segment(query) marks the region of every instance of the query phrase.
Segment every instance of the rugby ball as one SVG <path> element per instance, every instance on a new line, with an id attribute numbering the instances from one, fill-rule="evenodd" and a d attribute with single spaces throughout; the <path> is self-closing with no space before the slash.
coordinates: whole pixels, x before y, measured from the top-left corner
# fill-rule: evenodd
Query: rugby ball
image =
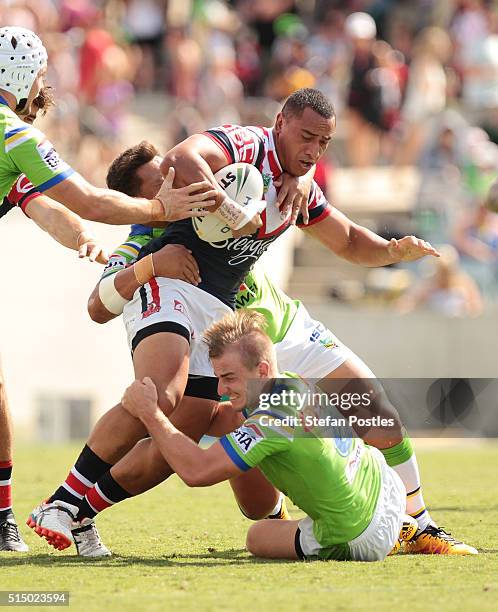
<path id="1" fill-rule="evenodd" d="M 263 197 L 264 188 L 262 175 L 255 166 L 244 163 L 234 163 L 223 168 L 214 175 L 219 185 L 227 194 L 232 199 L 241 205 L 246 205 L 249 201 L 254 200 L 261 201 Z M 207 242 L 214 243 L 221 242 L 233 238 L 231 229 L 212 212 L 203 217 L 192 218 L 193 227 L 199 238 Z"/>

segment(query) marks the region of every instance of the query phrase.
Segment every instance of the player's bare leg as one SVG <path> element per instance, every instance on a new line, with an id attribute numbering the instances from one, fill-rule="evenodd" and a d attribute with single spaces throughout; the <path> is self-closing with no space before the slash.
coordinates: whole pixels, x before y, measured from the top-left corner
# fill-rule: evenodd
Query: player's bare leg
<path id="1" fill-rule="evenodd" d="M 305 559 L 301 544 L 300 534 L 298 532 L 300 520 L 277 521 L 261 520 L 251 526 L 247 533 L 246 542 L 246 547 L 249 552 L 256 557 L 282 559 Z M 403 522 L 399 537 L 400 541 L 408 541 L 412 538 L 416 528 L 416 522 L 408 517 L 406 517 L 406 522 Z M 398 551 L 399 543 L 398 543 L 391 555 Z M 326 558 L 338 558 L 340 557 L 327 556 Z"/>
<path id="2" fill-rule="evenodd" d="M 289 518 L 287 511 L 283 494 L 273 487 L 259 469 L 253 468 L 242 474 L 229 480 L 229 482 L 237 502 L 242 513 L 248 518 L 252 520 L 258 520 L 266 518 L 285 519 Z"/>
<path id="3" fill-rule="evenodd" d="M 0 361 L 0 551 L 26 552 L 28 548 L 21 538 L 14 516 L 12 509 L 12 496 L 11 492 L 12 484 L 13 444 L 13 431 L 6 390 Z"/>
<path id="4" fill-rule="evenodd" d="M 132 496 L 140 494 L 156 486 L 168 478 L 173 472 L 152 439 L 148 438 L 138 442 L 133 449 L 109 470 L 109 476 L 103 475 L 104 481 L 111 479 Z M 255 520 L 270 516 L 274 518 L 288 518 L 283 497 L 263 475 L 259 470 L 253 469 L 230 482 L 238 503 L 243 513 L 249 518 Z M 217 401 L 186 397 L 170 417 L 171 422 L 181 431 L 197 442 L 208 430 L 217 410 Z M 94 497 L 95 493 L 90 490 L 80 507 L 78 518 L 94 518 L 97 513 L 88 499 Z M 101 487 L 100 479 L 95 485 Z"/>
<path id="5" fill-rule="evenodd" d="M 295 520 L 282 521 L 260 520 L 249 528 L 246 539 L 246 547 L 249 552 L 256 557 L 278 559 L 287 559 L 296 560 L 300 558 L 296 551 L 296 534 L 298 530 L 299 521 Z"/>
<path id="6" fill-rule="evenodd" d="M 124 458 L 111 468 L 110 472 L 115 480 L 132 495 L 138 495 L 158 485 L 170 476 L 173 472 L 154 442 L 150 438 L 140 441 Z M 259 469 L 252 469 L 229 481 L 238 505 L 243 514 L 252 521 L 266 518 L 288 519 L 284 496 L 265 478 Z M 184 397 L 180 405 L 170 417 L 171 422 L 181 431 L 197 442 L 208 432 L 211 423 L 216 414 L 218 402 L 198 398 Z M 92 518 L 96 514 L 91 512 Z M 85 511 L 90 512 L 87 506 Z"/>
<path id="7" fill-rule="evenodd" d="M 116 482 L 132 496 L 140 494 L 158 485 L 170 476 L 173 472 L 154 442 L 150 437 L 140 441 L 118 462 L 110 469 L 110 473 Z M 197 443 L 208 430 L 217 406 L 217 401 L 188 397 L 184 397 L 180 405 L 170 417 L 171 422 L 181 431 Z"/>
<path id="8" fill-rule="evenodd" d="M 73 540 L 71 529 L 81 506 L 90 501 L 91 507 L 98 510 L 131 496 L 113 479 L 110 473 L 111 462 L 117 455 L 113 449 L 114 444 L 122 452 L 126 452 L 127 445 L 132 446 L 146 434 L 144 428 L 138 425 L 135 419 L 126 419 L 124 410 L 118 405 L 113 409 L 110 417 L 102 419 L 98 428 L 98 435 L 92 435 L 91 441 L 92 447 L 86 445 L 64 483 L 51 497 L 46 504 L 42 504 L 33 511 L 28 520 L 28 525 L 55 547 L 61 550 L 70 546 Z M 136 348 L 134 354 L 135 376 L 140 379 L 147 375 L 153 379 L 158 389 L 162 390 L 159 396 L 159 404 L 166 414 L 171 414 L 180 403 L 187 380 L 189 360 L 189 343 L 185 338 L 177 334 L 165 332 L 146 337 Z M 96 540 L 96 531 L 93 523 L 84 526 L 89 528 L 89 539 Z M 93 486 L 98 480 L 100 485 Z M 89 492 L 89 498 L 85 495 Z"/>
<path id="9" fill-rule="evenodd" d="M 418 521 L 419 529 L 416 537 L 405 545 L 405 552 L 425 554 L 455 554 L 459 555 L 478 554 L 476 549 L 456 540 L 437 525 L 432 519 L 425 505 L 417 460 L 411 441 L 403 427 L 397 411 L 387 397 L 380 383 L 368 367 L 357 356 L 353 356 L 319 382 L 318 386 L 327 393 L 341 392 L 368 393 L 372 400 L 369 405 L 340 411 L 346 416 L 354 415 L 361 419 L 376 416 L 392 420 L 394 425 L 387 428 L 377 427 L 359 427 L 355 428 L 357 434 L 367 443 L 378 448 L 383 454 L 388 465 L 394 469 L 400 477 L 407 492 L 407 504 L 406 513 Z"/>

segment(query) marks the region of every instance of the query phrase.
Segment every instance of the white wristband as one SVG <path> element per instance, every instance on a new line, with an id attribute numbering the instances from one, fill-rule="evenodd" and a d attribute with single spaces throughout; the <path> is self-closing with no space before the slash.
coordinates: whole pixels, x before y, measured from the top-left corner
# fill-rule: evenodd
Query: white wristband
<path id="1" fill-rule="evenodd" d="M 252 220 L 256 214 L 261 214 L 265 210 L 266 206 L 266 201 L 262 200 L 250 200 L 242 209 L 244 217 L 234 229 L 237 230 L 241 229 L 241 228 Z"/>
<path id="2" fill-rule="evenodd" d="M 102 303 L 108 311 L 115 315 L 119 315 L 122 314 L 124 307 L 129 301 L 121 296 L 114 285 L 116 274 L 113 274 L 103 279 L 99 282 L 99 296 Z"/>
<path id="3" fill-rule="evenodd" d="M 235 229 L 245 217 L 243 213 L 243 207 L 227 196 L 226 196 L 214 214 L 228 225 L 231 229 Z"/>
<path id="4" fill-rule="evenodd" d="M 214 213 L 219 218 L 223 220 L 230 228 L 236 230 L 240 229 L 250 222 L 255 215 L 260 213 L 266 208 L 266 202 L 257 200 L 249 200 L 248 205 L 242 206 L 227 196 L 226 196 L 222 203 Z"/>

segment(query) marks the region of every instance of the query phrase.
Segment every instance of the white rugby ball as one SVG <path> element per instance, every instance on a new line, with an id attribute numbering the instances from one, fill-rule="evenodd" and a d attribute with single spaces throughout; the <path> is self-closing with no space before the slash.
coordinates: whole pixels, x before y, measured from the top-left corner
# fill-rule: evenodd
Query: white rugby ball
<path id="1" fill-rule="evenodd" d="M 264 187 L 262 175 L 256 167 L 250 164 L 242 163 L 234 163 L 223 168 L 214 175 L 219 185 L 227 194 L 232 199 L 242 206 L 247 204 L 251 200 L 263 200 Z M 212 243 L 221 242 L 233 238 L 231 230 L 227 225 L 212 213 L 210 213 L 203 217 L 192 218 L 193 227 L 200 239 Z"/>

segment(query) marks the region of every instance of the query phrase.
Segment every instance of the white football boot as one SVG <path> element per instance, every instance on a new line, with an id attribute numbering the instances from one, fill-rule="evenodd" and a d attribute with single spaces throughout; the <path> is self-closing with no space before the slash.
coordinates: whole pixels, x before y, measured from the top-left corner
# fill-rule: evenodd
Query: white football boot
<path id="1" fill-rule="evenodd" d="M 112 553 L 101 540 L 97 528 L 93 519 L 86 518 L 81 521 L 73 524 L 72 534 L 77 550 L 79 556 L 95 558 L 112 556 Z"/>
<path id="2" fill-rule="evenodd" d="M 53 502 L 40 504 L 31 513 L 27 521 L 27 525 L 35 531 L 40 537 L 44 537 L 50 545 L 59 550 L 63 550 L 69 547 L 73 542 L 72 529 L 74 521 L 78 512 L 78 507 L 62 501 L 56 500 Z"/>

